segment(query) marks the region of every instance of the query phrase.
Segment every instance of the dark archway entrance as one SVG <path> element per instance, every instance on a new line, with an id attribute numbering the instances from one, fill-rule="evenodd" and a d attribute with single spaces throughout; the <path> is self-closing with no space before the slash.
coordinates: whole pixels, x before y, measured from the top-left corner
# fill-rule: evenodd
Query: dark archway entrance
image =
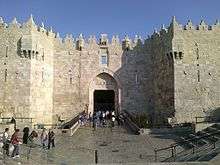
<path id="1" fill-rule="evenodd" d="M 94 112 L 101 111 L 114 111 L 115 109 L 115 94 L 114 90 L 95 90 L 94 93 Z"/>

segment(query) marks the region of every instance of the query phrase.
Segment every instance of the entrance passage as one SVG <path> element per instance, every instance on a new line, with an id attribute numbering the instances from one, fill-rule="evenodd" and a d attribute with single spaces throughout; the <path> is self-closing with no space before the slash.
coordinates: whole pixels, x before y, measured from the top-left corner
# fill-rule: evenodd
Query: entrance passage
<path id="1" fill-rule="evenodd" d="M 101 111 L 114 111 L 115 109 L 115 94 L 114 90 L 95 90 L 94 93 L 94 112 Z"/>

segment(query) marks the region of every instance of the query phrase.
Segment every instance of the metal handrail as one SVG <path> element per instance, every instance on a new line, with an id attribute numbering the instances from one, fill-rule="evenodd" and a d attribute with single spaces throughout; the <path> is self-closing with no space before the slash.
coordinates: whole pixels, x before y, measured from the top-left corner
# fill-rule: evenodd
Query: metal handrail
<path id="1" fill-rule="evenodd" d="M 193 150 L 193 153 L 195 153 L 195 150 L 197 146 L 191 143 L 191 141 L 196 140 L 196 141 L 207 137 L 211 137 L 215 135 L 220 133 L 220 130 L 217 130 L 207 135 L 202 136 L 198 138 L 198 137 L 191 138 L 187 139 L 184 139 L 184 142 L 179 142 L 181 141 L 171 144 L 170 146 L 158 149 L 156 149 L 154 150 L 155 154 L 155 161 L 157 161 L 158 152 L 170 149 L 172 150 L 172 156 L 167 158 L 166 160 L 165 158 L 165 161 L 168 160 L 173 157 L 176 157 L 177 154 L 181 154 L 185 152 L 190 152 L 188 151 Z M 189 144 L 192 145 L 192 148 L 185 150 L 182 151 L 178 153 L 176 153 L 176 147 L 183 145 L 185 144 Z M 215 143 L 217 142 L 213 140 L 213 143 L 212 143 L 214 146 L 215 149 Z M 174 159 L 175 161 L 175 158 Z"/>
<path id="2" fill-rule="evenodd" d="M 75 117 L 69 121 L 65 123 L 60 126 L 61 129 L 69 129 L 75 124 L 79 121 L 79 117 L 80 115 L 84 115 L 85 113 L 85 111 L 80 112 L 76 117 Z"/>

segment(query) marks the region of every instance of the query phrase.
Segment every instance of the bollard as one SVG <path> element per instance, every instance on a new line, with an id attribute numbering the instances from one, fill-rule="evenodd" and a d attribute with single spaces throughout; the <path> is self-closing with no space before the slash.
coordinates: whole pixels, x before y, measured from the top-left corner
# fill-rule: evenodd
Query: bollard
<path id="1" fill-rule="evenodd" d="M 99 151 L 95 150 L 95 164 L 98 164 L 98 152 Z"/>

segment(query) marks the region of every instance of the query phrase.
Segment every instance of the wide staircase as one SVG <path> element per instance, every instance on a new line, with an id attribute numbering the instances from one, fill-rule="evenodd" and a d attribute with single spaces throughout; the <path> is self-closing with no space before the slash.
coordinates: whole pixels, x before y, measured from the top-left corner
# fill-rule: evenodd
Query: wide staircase
<path id="1" fill-rule="evenodd" d="M 155 159 L 157 159 L 157 161 L 166 162 L 183 162 L 204 161 L 209 161 L 213 158 L 220 153 L 220 124 L 215 124 L 203 130 L 196 133 L 187 134 L 180 137 L 180 140 L 177 142 L 168 147 L 164 148 L 156 149 L 155 152 Z M 170 158 L 160 159 L 160 152 L 170 152 Z"/>

